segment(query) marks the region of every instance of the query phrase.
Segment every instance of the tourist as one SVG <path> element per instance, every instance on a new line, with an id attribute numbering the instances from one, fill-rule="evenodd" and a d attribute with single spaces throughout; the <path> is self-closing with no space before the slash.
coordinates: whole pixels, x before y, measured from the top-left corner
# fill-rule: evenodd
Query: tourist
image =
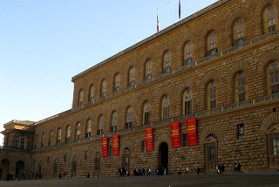
<path id="1" fill-rule="evenodd" d="M 197 175 L 201 174 L 200 173 L 200 168 L 198 166 L 197 171 Z"/>
<path id="2" fill-rule="evenodd" d="M 224 172 L 225 168 L 223 162 L 221 165 L 221 175 L 223 173 L 224 175 Z"/>

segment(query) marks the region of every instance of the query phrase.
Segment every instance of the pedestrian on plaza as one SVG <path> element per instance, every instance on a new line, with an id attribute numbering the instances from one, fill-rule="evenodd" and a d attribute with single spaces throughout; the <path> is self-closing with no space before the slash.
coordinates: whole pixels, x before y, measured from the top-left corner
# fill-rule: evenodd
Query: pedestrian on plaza
<path id="1" fill-rule="evenodd" d="M 36 172 L 35 178 L 37 181 L 38 177 L 38 173 Z"/>
<path id="2" fill-rule="evenodd" d="M 198 166 L 197 171 L 197 175 L 201 174 L 200 173 L 200 168 Z"/>
<path id="3" fill-rule="evenodd" d="M 59 179 L 63 178 L 62 177 L 61 173 L 59 173 Z"/>
<path id="4" fill-rule="evenodd" d="M 137 177 L 137 172 L 136 167 L 133 172 L 135 177 L 136 175 Z"/>
<path id="5" fill-rule="evenodd" d="M 237 173 L 237 170 L 238 166 L 235 162 L 234 165 L 234 169 L 233 173 Z"/>
<path id="6" fill-rule="evenodd" d="M 120 176 L 120 178 L 122 174 L 121 169 L 119 166 L 118 171 Z"/>
<path id="7" fill-rule="evenodd" d="M 142 168 L 142 176 L 145 176 L 145 170 L 146 169 Z"/>
<path id="8" fill-rule="evenodd" d="M 241 170 L 241 164 L 239 162 L 237 165 L 237 172 L 239 173 L 243 173 Z"/>
<path id="9" fill-rule="evenodd" d="M 125 176 L 126 172 L 125 167 L 123 167 L 122 170 L 122 176 Z"/>
<path id="10" fill-rule="evenodd" d="M 221 165 L 221 173 L 224 174 L 224 172 L 225 168 L 223 162 Z"/>

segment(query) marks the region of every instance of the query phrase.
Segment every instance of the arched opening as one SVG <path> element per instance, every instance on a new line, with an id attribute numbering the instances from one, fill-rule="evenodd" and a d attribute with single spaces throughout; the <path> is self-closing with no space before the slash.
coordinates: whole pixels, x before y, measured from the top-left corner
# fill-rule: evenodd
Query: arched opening
<path id="1" fill-rule="evenodd" d="M 42 167 L 41 162 L 40 160 L 38 167 L 38 176 L 36 176 L 36 178 L 39 177 L 41 180 L 42 176 Z"/>
<path id="2" fill-rule="evenodd" d="M 268 144 L 267 142 L 268 158 L 268 162 L 269 168 L 271 168 L 273 170 L 279 170 L 279 124 L 275 124 L 270 127 L 267 132 L 267 136 Z"/>
<path id="3" fill-rule="evenodd" d="M 94 175 L 98 177 L 100 173 L 100 168 L 101 160 L 101 156 L 99 152 L 98 151 L 95 155 L 94 162 Z"/>
<path id="4" fill-rule="evenodd" d="M 1 162 L 0 175 L 1 179 L 6 179 L 8 178 L 10 163 L 8 159 L 3 159 Z"/>
<path id="5" fill-rule="evenodd" d="M 122 159 L 122 167 L 125 168 L 126 171 L 130 171 L 130 163 L 131 153 L 130 149 L 126 147 L 123 152 Z"/>
<path id="6" fill-rule="evenodd" d="M 25 178 L 24 175 L 25 174 L 24 171 L 24 162 L 22 161 L 18 161 L 16 164 L 16 169 L 15 178 L 20 179 L 24 179 Z"/>
<path id="7" fill-rule="evenodd" d="M 72 166 L 71 171 L 72 169 L 72 176 L 76 176 L 77 165 L 77 161 L 76 157 L 74 157 L 72 162 Z"/>
<path id="8" fill-rule="evenodd" d="M 164 175 L 162 174 L 167 174 L 168 168 L 168 146 L 166 142 L 162 142 L 159 147 L 159 174 Z"/>
<path id="9" fill-rule="evenodd" d="M 53 177 L 57 177 L 57 158 L 53 164 Z"/>
<path id="10" fill-rule="evenodd" d="M 213 134 L 210 134 L 206 139 L 204 143 L 205 162 L 205 171 L 208 172 L 216 172 L 217 158 L 217 136 Z"/>

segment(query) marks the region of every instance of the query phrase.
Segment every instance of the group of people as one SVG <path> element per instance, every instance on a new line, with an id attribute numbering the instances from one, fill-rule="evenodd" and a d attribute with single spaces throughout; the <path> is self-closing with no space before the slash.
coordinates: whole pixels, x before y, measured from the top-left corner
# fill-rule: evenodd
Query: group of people
<path id="1" fill-rule="evenodd" d="M 134 176 L 140 176 L 151 175 L 151 169 L 147 169 L 143 168 L 137 169 L 135 168 L 133 172 Z"/>
<path id="2" fill-rule="evenodd" d="M 239 163 L 234 163 L 234 169 L 233 173 L 243 173 L 241 170 L 241 164 Z"/>
<path id="3" fill-rule="evenodd" d="M 125 167 L 120 168 L 119 166 L 118 171 L 120 175 L 120 177 L 123 176 L 130 176 L 130 172 L 129 171 L 125 169 Z"/>
<path id="4" fill-rule="evenodd" d="M 219 164 L 216 166 L 217 174 L 223 174 L 225 170 L 225 168 L 223 162 L 221 165 Z"/>

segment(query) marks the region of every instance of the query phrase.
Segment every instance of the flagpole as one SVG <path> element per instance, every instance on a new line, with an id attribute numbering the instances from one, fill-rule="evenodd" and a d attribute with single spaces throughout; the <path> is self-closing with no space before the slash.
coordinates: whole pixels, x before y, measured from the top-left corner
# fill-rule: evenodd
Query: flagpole
<path id="1" fill-rule="evenodd" d="M 159 10 L 157 8 L 157 32 L 159 32 Z"/>
<path id="2" fill-rule="evenodd" d="M 181 0 L 179 0 L 179 19 L 181 19 Z"/>
<path id="3" fill-rule="evenodd" d="M 170 2 L 167 2 L 168 10 L 168 27 L 169 25 L 169 14 Z"/>

